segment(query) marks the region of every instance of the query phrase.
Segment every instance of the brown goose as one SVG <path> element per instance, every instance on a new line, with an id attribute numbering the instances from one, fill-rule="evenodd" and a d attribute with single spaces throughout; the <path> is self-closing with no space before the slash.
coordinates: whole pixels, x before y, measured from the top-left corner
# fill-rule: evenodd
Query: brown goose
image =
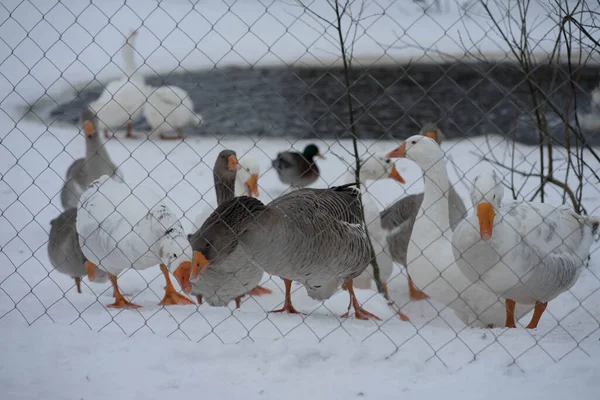
<path id="1" fill-rule="evenodd" d="M 241 257 L 222 254 L 219 258 L 227 261 L 219 268 L 215 268 L 203 275 L 201 279 L 192 284 L 189 280 L 190 270 L 189 266 L 184 266 L 173 273 L 186 293 L 190 293 L 196 296 L 199 304 L 205 299 L 211 306 L 225 306 L 232 300 L 236 300 L 236 307 L 240 306 L 241 298 L 246 294 L 259 295 L 271 293 L 271 291 L 258 285 L 263 275 L 263 271 L 252 264 L 247 262 Z M 221 204 L 235 197 L 235 186 L 236 176 L 241 167 L 233 150 L 223 150 L 218 155 L 213 169 L 213 173 L 217 204 Z M 196 251 L 204 246 L 203 238 L 206 230 L 204 221 L 196 232 L 188 236 L 192 249 Z"/>
<path id="2" fill-rule="evenodd" d="M 308 144 L 302 153 L 288 151 L 277 154 L 277 158 L 272 161 L 272 165 L 276 170 L 281 181 L 285 184 L 295 187 L 304 187 L 313 183 L 318 179 L 320 172 L 318 167 L 315 162 L 314 157 L 323 158 L 317 146 L 313 144 Z"/>
<path id="3" fill-rule="evenodd" d="M 381 212 L 381 223 L 382 227 L 387 233 L 387 241 L 393 261 L 401 264 L 406 267 L 407 263 L 407 253 L 413 228 L 416 218 L 424 197 L 424 193 L 420 193 L 407 196 L 399 200 Z M 449 203 L 450 228 L 454 230 L 460 221 L 461 221 L 467 216 L 467 210 L 462 200 L 451 184 L 448 193 Z M 442 132 L 436 124 L 428 123 L 423 126 L 420 134 L 434 139 L 440 145 L 444 138 Z M 420 300 L 428 298 L 426 294 L 416 289 L 410 276 L 407 271 L 410 298 L 414 300 Z"/>
<path id="4" fill-rule="evenodd" d="M 87 274 L 86 269 L 86 264 L 91 264 L 86 258 L 83 253 L 80 246 L 76 225 L 77 208 L 69 208 L 62 213 L 56 218 L 51 221 L 51 227 L 48 244 L 48 257 L 53 267 L 58 271 L 73 278 L 75 282 L 78 293 L 81 293 L 81 278 Z M 101 283 L 108 281 L 108 275 L 105 271 L 99 270 L 96 276 L 95 282 Z"/>
<path id="5" fill-rule="evenodd" d="M 78 206 L 79 199 L 83 193 L 93 181 L 104 175 L 111 176 L 115 174 L 122 178 L 122 176 L 110 158 L 104 144 L 101 140 L 97 127 L 97 118 L 95 114 L 88 109 L 84 109 L 81 114 L 80 121 L 86 137 L 86 156 L 73 162 L 67 171 L 66 180 L 61 192 L 61 200 L 63 208 L 66 209 Z"/>
<path id="6" fill-rule="evenodd" d="M 359 199 L 360 192 L 346 185 L 327 189 L 299 189 L 278 198 L 266 205 L 256 199 L 242 196 L 221 204 L 210 216 L 195 239 L 201 244 L 195 248 L 190 280 L 201 279 L 213 269 L 221 269 L 225 255 L 236 259 L 243 258 L 246 263 L 252 262 L 269 273 L 280 277 L 284 280 L 286 289 L 284 307 L 273 312 L 297 313 L 291 302 L 291 282 L 296 281 L 304 285 L 310 298 L 324 300 L 332 296 L 342 285 L 347 288 L 350 296 L 350 304 L 344 317 L 348 317 L 350 308 L 354 307 L 356 319 L 379 318 L 361 308 L 354 294 L 352 280 L 360 275 L 370 263 L 370 251 L 368 241 L 362 222 L 362 212 Z"/>

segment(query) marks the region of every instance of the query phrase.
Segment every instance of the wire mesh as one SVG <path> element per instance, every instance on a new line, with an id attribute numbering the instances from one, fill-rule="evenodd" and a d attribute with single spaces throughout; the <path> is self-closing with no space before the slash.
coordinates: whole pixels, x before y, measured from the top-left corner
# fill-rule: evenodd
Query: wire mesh
<path id="1" fill-rule="evenodd" d="M 134 336 L 152 334 L 223 343 L 283 337 L 317 342 L 349 338 L 388 346 L 391 354 L 404 349 L 450 364 L 467 362 L 484 353 L 495 353 L 515 362 L 534 354 L 556 362 L 576 351 L 581 352 L 600 336 L 600 267 L 594 220 L 543 214 L 539 218 L 517 214 L 514 220 L 535 225 L 497 228 L 513 244 L 481 252 L 480 264 L 501 257 L 513 273 L 487 277 L 476 264 L 477 280 L 469 282 L 450 255 L 455 238 L 436 201 L 464 202 L 468 223 L 479 210 L 471 192 L 478 174 L 494 170 L 504 187 L 504 200 L 533 201 L 568 207 L 583 215 L 599 215 L 600 160 L 593 146 L 600 144 L 600 116 L 597 6 L 587 2 L 471 1 L 227 1 L 206 3 L 164 0 L 157 2 L 67 2 L 13 1 L 0 4 L 1 149 L 0 323 L 22 318 L 30 325 L 43 320 Z M 363 321 L 340 317 L 347 310 L 348 292 L 339 291 L 323 301 L 311 300 L 302 284 L 292 283 L 291 296 L 299 314 L 281 315 L 269 312 L 284 305 L 285 285 L 278 276 L 263 273 L 259 290 L 218 307 L 203 304 L 158 306 L 164 292 L 159 260 L 180 260 L 161 253 L 163 236 L 179 229 L 187 235 L 196 232 L 217 206 L 212 169 L 222 149 L 234 150 L 241 169 L 236 195 L 250 194 L 255 183 L 264 205 L 293 191 L 278 176 L 278 153 L 291 149 L 300 152 L 313 142 L 327 159 L 314 161 L 319 170 L 310 187 L 325 188 L 355 181 L 359 167 L 365 221 L 383 285 L 375 285 L 372 265 L 354 280 L 359 303 L 382 319 Z M 89 283 L 82 261 L 79 283 L 54 268 L 48 256 L 50 221 L 77 202 L 89 183 L 107 171 L 119 170 L 127 189 L 115 203 L 115 223 L 142 237 L 154 261 L 144 261 L 141 252 L 125 266 L 111 265 L 100 258 L 98 268 L 113 269 L 125 298 L 143 307 L 135 309 L 108 309 L 114 293 L 110 283 Z M 323 260 L 332 226 L 312 226 L 319 202 L 312 211 L 304 213 L 298 224 L 282 232 L 263 225 L 255 236 L 271 237 L 282 257 L 271 257 L 270 268 L 289 258 Z M 438 142 L 442 131 L 449 188 L 430 159 L 438 147 L 427 142 L 428 155 L 417 155 L 419 144 L 406 142 L 406 161 L 385 157 L 429 121 L 442 129 L 424 129 Z M 504 296 L 510 290 L 530 305 L 517 304 L 517 330 L 503 329 L 502 322 L 489 329 L 482 314 L 498 309 L 506 316 Z M 169 208 L 175 219 L 161 225 L 164 234 L 152 238 L 133 229 L 159 203 Z M 114 247 L 135 248 L 127 237 L 104 225 L 99 230 Z M 89 106 L 96 116 L 95 147 L 87 137 L 81 112 Z M 530 322 L 534 300 L 548 304 L 537 329 L 522 329 Z M 84 186 L 66 170 L 83 156 Z M 308 265 L 304 286 L 328 286 Z M 393 208 L 409 198 L 408 216 Z M 353 253 L 357 248 L 340 245 L 329 251 Z M 406 263 L 418 289 L 410 288 Z M 228 283 L 245 279 L 233 272 Z M 536 267 L 528 271 L 526 263 L 537 258 Z M 253 269 L 266 266 L 251 258 Z M 412 196 L 426 191 L 425 200 Z M 353 232 L 366 232 L 356 223 Z M 392 180 L 402 175 L 405 185 Z M 71 203 L 60 198 L 72 193 Z"/>

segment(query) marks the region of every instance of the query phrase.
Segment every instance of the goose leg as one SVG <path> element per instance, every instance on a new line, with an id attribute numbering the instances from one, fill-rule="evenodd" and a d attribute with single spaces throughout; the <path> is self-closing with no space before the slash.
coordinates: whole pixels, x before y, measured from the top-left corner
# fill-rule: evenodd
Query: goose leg
<path id="1" fill-rule="evenodd" d="M 164 298 L 162 300 L 158 305 L 184 305 L 195 304 L 191 300 L 184 296 L 176 292 L 171 282 L 168 269 L 164 264 L 161 264 L 160 267 L 166 281 L 165 292 Z"/>
<path id="2" fill-rule="evenodd" d="M 506 299 L 505 303 L 506 305 L 506 320 L 505 327 L 508 328 L 516 328 L 516 322 L 515 324 L 514 314 L 516 303 L 515 301 L 510 299 Z"/>
<path id="3" fill-rule="evenodd" d="M 272 291 L 259 285 L 257 286 L 248 292 L 249 295 L 255 296 L 259 296 L 269 294 L 273 293 L 272 292 Z"/>
<path id="4" fill-rule="evenodd" d="M 82 293 L 81 288 L 81 277 L 76 277 L 74 278 L 78 293 Z"/>
<path id="5" fill-rule="evenodd" d="M 388 302 L 388 306 L 392 306 L 394 302 L 390 300 L 389 293 L 387 283 L 382 283 L 382 284 L 384 288 L 384 297 Z M 409 321 L 409 318 L 403 313 L 399 311 L 397 313 L 399 318 L 403 321 Z"/>
<path id="6" fill-rule="evenodd" d="M 117 280 L 117 276 L 109 274 L 109 278 L 112 284 L 114 290 L 115 302 L 106 306 L 109 308 L 121 308 L 132 309 L 138 308 L 142 307 L 126 300 L 120 292 L 118 288 Z"/>
<path id="7" fill-rule="evenodd" d="M 350 302 L 348 307 L 348 311 L 341 317 L 344 318 L 349 318 L 350 308 L 353 307 L 355 311 L 355 318 L 363 320 L 373 319 L 380 320 L 380 318 L 373 314 L 363 309 L 358 302 L 354 293 L 352 280 L 348 280 L 345 284 L 345 286 L 349 293 L 350 297 Z"/>
<path id="8" fill-rule="evenodd" d="M 198 304 L 201 305 L 203 303 L 203 299 L 202 295 L 198 295 L 196 296 Z"/>
<path id="9" fill-rule="evenodd" d="M 136 138 L 136 137 L 132 132 L 132 124 L 130 121 L 128 124 L 127 122 L 126 133 L 126 137 L 129 138 Z"/>
<path id="10" fill-rule="evenodd" d="M 278 313 L 285 312 L 293 314 L 301 314 L 297 311 L 296 311 L 292 304 L 291 299 L 291 289 L 292 281 L 287 279 L 282 279 L 284 280 L 285 288 L 285 298 L 284 305 L 281 309 L 270 311 L 273 313 Z"/>
<path id="11" fill-rule="evenodd" d="M 530 322 L 526 327 L 528 329 L 536 329 L 540 319 L 546 308 L 548 303 L 547 302 L 541 303 L 543 302 L 536 301 L 534 312 L 533 316 Z"/>
<path id="12" fill-rule="evenodd" d="M 236 309 L 239 309 L 241 305 L 241 296 L 240 296 L 236 298 L 235 297 Z"/>
<path id="13" fill-rule="evenodd" d="M 414 285 L 414 283 L 407 270 L 407 275 L 409 290 L 409 296 L 411 299 L 416 301 L 428 299 L 429 297 L 427 294 L 417 289 Z"/>

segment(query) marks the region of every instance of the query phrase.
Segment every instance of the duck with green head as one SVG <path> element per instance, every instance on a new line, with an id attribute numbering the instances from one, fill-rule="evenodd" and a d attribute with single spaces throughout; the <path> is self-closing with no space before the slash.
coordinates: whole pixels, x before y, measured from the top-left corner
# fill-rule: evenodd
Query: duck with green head
<path id="1" fill-rule="evenodd" d="M 315 162 L 314 158 L 324 158 L 320 153 L 318 147 L 314 144 L 310 144 L 305 147 L 303 153 L 289 151 L 278 153 L 276 159 L 272 161 L 272 165 L 277 171 L 279 178 L 283 183 L 296 187 L 305 187 L 315 182 L 318 178 L 320 173 L 318 167 Z"/>

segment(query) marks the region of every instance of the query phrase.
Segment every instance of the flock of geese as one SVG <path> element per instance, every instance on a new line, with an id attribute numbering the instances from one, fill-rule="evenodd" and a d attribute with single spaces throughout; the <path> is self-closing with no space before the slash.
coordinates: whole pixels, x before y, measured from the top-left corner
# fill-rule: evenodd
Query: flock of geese
<path id="1" fill-rule="evenodd" d="M 360 306 L 353 288 L 371 288 L 372 276 L 370 236 L 388 301 L 387 286 L 395 262 L 406 266 L 411 300 L 433 299 L 454 311 L 460 320 L 470 327 L 516 327 L 515 321 L 536 307 L 528 328 L 535 328 L 548 302 L 574 285 L 587 262 L 592 243 L 600 237 L 600 218 L 578 215 L 570 207 L 520 201 L 503 202 L 504 186 L 496 173 L 483 173 L 474 180 L 470 194 L 474 212 L 468 216 L 466 207 L 449 181 L 444 151 L 439 147 L 444 137 L 438 127 L 431 123 L 386 155 L 369 155 L 361 161 L 361 182 L 384 179 L 404 183 L 392 159 L 405 158 L 414 162 L 423 172 L 425 193 L 404 197 L 381 212 L 363 184 L 357 185 L 353 169 L 348 171 L 345 185 L 322 189 L 306 188 L 317 180 L 320 172 L 315 159 L 322 157 L 316 145 L 308 145 L 302 154 L 290 151 L 279 153 L 271 163 L 281 181 L 294 189 L 266 204 L 257 199 L 260 171 L 254 159 L 238 159 L 235 150 L 222 150 L 214 162 L 215 209 L 197 217 L 195 232 L 186 233 L 176 215 L 152 186 L 139 185 L 133 192 L 108 155 L 99 133 L 99 117 L 89 108 L 82 111 L 80 124 L 86 139 L 86 156 L 69 167 L 61 198 L 65 211 L 51 222 L 48 256 L 55 269 L 74 278 L 79 293 L 83 275 L 93 282 L 112 281 L 114 301 L 108 308 L 138 308 L 119 291 L 117 276 L 127 268 L 144 269 L 159 265 L 167 283 L 161 305 L 193 304 L 191 299 L 176 290 L 169 275 L 174 275 L 183 292 L 218 308 L 235 301 L 238 308 L 244 295 L 269 295 L 271 291 L 259 285 L 265 273 L 282 278 L 285 284 L 284 306 L 274 312 L 297 313 L 291 298 L 291 282 L 302 283 L 311 299 L 326 300 L 343 287 L 350 297 L 346 318 L 352 308 L 357 319 L 380 319 Z M 409 320 L 406 315 L 399 313 L 401 320 Z"/>
<path id="2" fill-rule="evenodd" d="M 240 161 L 234 150 L 222 150 L 213 167 L 215 202 L 194 220 L 195 232 L 186 233 L 179 219 L 153 187 L 142 185 L 133 191 L 110 158 L 99 132 L 109 139 L 108 129 L 127 127 L 127 136 L 132 137 L 131 123 L 142 113 L 160 138 L 181 138 L 181 128 L 203 123 L 184 90 L 170 85 L 157 88 L 148 86 L 134 63 L 133 31 L 123 47 L 126 78 L 109 83 L 100 97 L 81 112 L 80 125 L 85 136 L 86 156 L 69 166 L 60 198 L 65 211 L 51 222 L 48 252 L 53 268 L 74 278 L 79 293 L 83 275 L 93 282 L 112 281 L 114 301 L 108 308 L 138 308 L 119 291 L 117 276 L 127 268 L 144 269 L 159 265 L 167 283 L 161 305 L 195 304 L 185 295 L 178 293 L 171 281 L 171 273 L 185 293 L 218 308 L 235 301 L 238 308 L 244 295 L 269 295 L 271 291 L 259 285 L 265 273 L 282 278 L 286 287 L 283 307 L 273 312 L 297 313 L 291 298 L 291 282 L 302 283 L 311 299 L 327 300 L 342 287 L 349 295 L 348 316 L 352 308 L 357 319 L 380 319 L 360 306 L 353 288 L 371 289 L 373 277 L 371 245 L 377 262 L 386 298 L 390 301 L 387 286 L 395 261 L 407 268 L 409 298 L 416 301 L 432 297 L 470 327 L 515 327 L 518 319 L 534 309 L 528 328 L 536 328 L 548 302 L 573 286 L 589 258 L 592 242 L 600 236 L 600 218 L 579 215 L 568 207 L 520 201 L 503 202 L 503 180 L 494 173 L 482 173 L 474 181 L 469 195 L 474 209 L 471 214 L 448 179 L 442 132 L 435 124 L 426 124 L 418 135 L 412 136 L 386 155 L 368 154 L 361 162 L 360 182 L 356 182 L 355 170 L 348 170 L 345 185 L 322 189 L 307 188 L 321 175 L 315 159 L 323 158 L 315 144 L 308 145 L 302 153 L 287 151 L 278 154 L 272 162 L 281 182 L 295 189 L 266 204 L 258 200 L 260 171 L 257 161 L 247 157 Z M 391 159 L 404 157 L 414 162 L 423 172 L 425 193 L 406 196 L 380 212 L 364 182 L 385 179 L 405 184 Z M 175 130 L 178 136 L 164 136 L 168 130 Z M 398 313 L 403 321 L 408 316 Z"/>

